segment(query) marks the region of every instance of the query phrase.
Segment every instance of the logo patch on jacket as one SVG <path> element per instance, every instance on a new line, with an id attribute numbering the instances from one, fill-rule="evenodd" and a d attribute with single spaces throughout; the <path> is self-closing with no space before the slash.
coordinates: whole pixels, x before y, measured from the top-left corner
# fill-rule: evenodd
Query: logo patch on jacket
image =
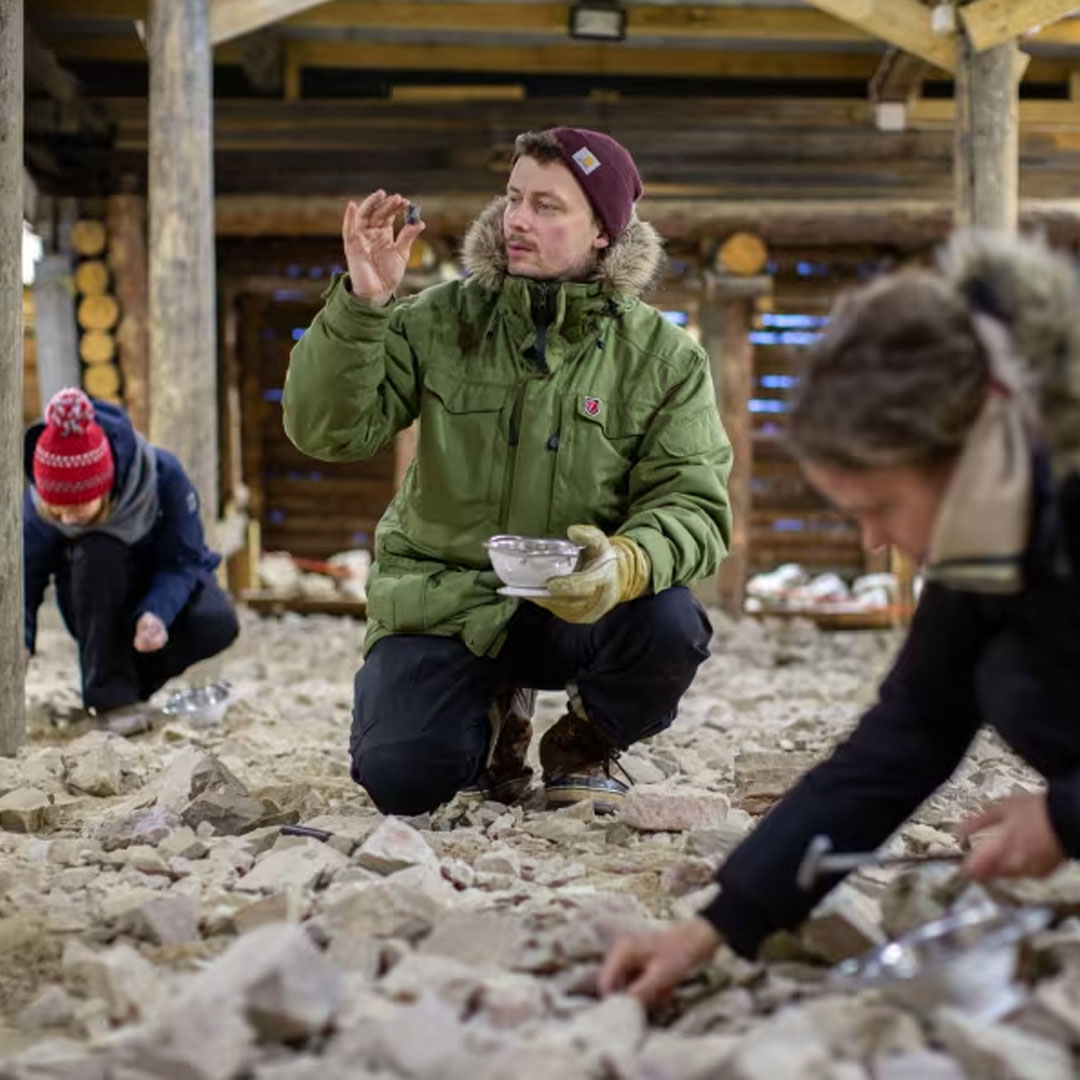
<path id="1" fill-rule="evenodd" d="M 587 146 L 580 149 L 572 155 L 574 161 L 585 175 L 588 175 L 600 167 L 601 163 L 598 159 Z"/>
<path id="2" fill-rule="evenodd" d="M 601 403 L 599 399 L 594 397 L 585 397 L 583 403 L 584 410 L 588 416 L 596 417 L 600 415 L 601 409 Z"/>

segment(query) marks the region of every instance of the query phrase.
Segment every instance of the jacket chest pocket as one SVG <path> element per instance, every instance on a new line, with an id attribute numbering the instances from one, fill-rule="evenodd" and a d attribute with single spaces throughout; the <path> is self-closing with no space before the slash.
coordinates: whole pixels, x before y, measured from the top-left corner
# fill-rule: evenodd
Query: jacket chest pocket
<path id="1" fill-rule="evenodd" d="M 464 527 L 480 516 L 490 517 L 495 461 L 505 457 L 505 441 L 502 437 L 500 419 L 509 398 L 509 389 L 502 385 L 467 382 L 445 372 L 430 371 L 424 374 L 421 408 L 415 495 L 423 518 L 459 522 Z"/>
<path id="2" fill-rule="evenodd" d="M 625 518 L 628 509 L 631 471 L 639 459 L 642 444 L 653 410 L 648 406 L 617 403 L 585 395 L 578 394 L 564 398 L 552 503 L 552 530 L 560 531 L 573 522 L 595 523 L 606 529 L 616 527 Z"/>

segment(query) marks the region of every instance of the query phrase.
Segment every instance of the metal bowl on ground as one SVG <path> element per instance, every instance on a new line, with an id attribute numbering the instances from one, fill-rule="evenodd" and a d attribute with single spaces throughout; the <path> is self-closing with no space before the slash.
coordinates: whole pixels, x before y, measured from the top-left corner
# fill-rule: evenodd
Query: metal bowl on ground
<path id="1" fill-rule="evenodd" d="M 1047 908 L 1010 909 L 989 903 L 970 906 L 929 922 L 859 958 L 843 962 L 832 970 L 830 980 L 837 989 L 877 989 L 907 1006 L 925 1014 L 940 1006 L 950 1006 L 985 1022 L 993 1022 L 1017 1008 L 1026 998 L 1026 989 L 1015 981 L 1019 945 L 1026 937 L 1046 927 L 1052 916 Z"/>
<path id="2" fill-rule="evenodd" d="M 540 538 L 512 535 L 499 535 L 491 538 L 486 545 L 493 568 L 501 580 L 510 588 L 545 591 L 546 582 L 552 578 L 573 573 L 576 568 L 582 547 L 568 540 Z"/>
<path id="3" fill-rule="evenodd" d="M 172 718 L 183 720 L 196 726 L 215 726 L 220 724 L 231 700 L 231 687 L 228 682 L 220 681 L 201 686 L 178 691 L 169 696 L 162 709 L 162 713 Z"/>

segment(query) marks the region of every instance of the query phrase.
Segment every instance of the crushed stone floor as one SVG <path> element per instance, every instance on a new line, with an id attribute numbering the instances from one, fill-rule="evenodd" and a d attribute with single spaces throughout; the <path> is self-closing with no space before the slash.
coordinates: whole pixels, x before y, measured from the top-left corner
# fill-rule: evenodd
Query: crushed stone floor
<path id="1" fill-rule="evenodd" d="M 581 808 L 545 812 L 536 792 L 521 806 L 453 803 L 419 819 L 383 819 L 348 776 L 346 748 L 352 683 L 364 627 L 345 618 L 243 615 L 242 637 L 226 655 L 188 674 L 190 685 L 222 676 L 234 686 L 234 699 L 218 727 L 172 722 L 129 740 L 72 721 L 78 698 L 74 649 L 53 611 L 44 611 L 38 651 L 27 677 L 29 740 L 18 760 L 0 760 L 0 1078 L 27 1080 L 319 1080 L 336 1077 L 432 1080 L 706 1080 L 951 1080 L 962 1077 L 1067 1080 L 1080 1074 L 1080 869 L 1070 865 L 1049 882 L 1003 886 L 996 897 L 1049 903 L 1057 925 L 1033 939 L 1023 961 L 1029 1001 L 1002 1022 L 984 1025 L 953 1009 L 913 1011 L 877 991 L 841 992 L 827 983 L 828 967 L 971 897 L 948 867 L 858 873 L 819 908 L 799 937 L 776 938 L 762 963 L 742 962 L 725 950 L 650 1018 L 626 996 L 597 1001 L 594 983 L 600 959 L 615 935 L 648 922 L 693 913 L 708 897 L 713 868 L 778 796 L 851 725 L 872 695 L 900 640 L 890 633 L 821 634 L 808 622 L 715 621 L 714 645 L 672 729 L 623 756 L 637 787 L 619 818 L 600 818 Z M 1038 784 L 992 736 L 982 735 L 956 776 L 889 845 L 896 852 L 955 848 L 948 827 L 981 802 Z M 280 825 L 300 822 L 334 834 L 328 842 L 280 834 Z M 560 716 L 563 699 L 541 696 L 538 729 Z"/>

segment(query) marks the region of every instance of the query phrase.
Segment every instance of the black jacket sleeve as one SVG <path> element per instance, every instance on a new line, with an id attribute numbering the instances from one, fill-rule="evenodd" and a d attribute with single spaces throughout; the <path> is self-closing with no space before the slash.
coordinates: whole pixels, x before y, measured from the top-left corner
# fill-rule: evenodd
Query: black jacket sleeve
<path id="1" fill-rule="evenodd" d="M 828 759 L 810 771 L 764 818 L 757 829 L 738 846 L 719 870 L 720 893 L 702 913 L 737 952 L 752 957 L 765 937 L 777 930 L 796 927 L 842 876 L 821 879 L 815 889 L 805 892 L 795 882 L 797 871 L 808 844 L 818 834 L 827 835 L 838 853 L 877 849 L 955 770 L 981 723 L 975 695 L 975 667 L 990 633 L 975 597 L 929 585 L 924 591 L 908 639 L 881 690 L 879 701 Z"/>

